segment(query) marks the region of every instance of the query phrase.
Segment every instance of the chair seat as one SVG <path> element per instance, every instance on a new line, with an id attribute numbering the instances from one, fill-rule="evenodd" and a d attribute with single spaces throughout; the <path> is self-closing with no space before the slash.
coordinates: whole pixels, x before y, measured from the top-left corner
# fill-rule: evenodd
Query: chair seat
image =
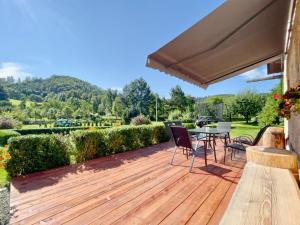
<path id="1" fill-rule="evenodd" d="M 245 147 L 243 145 L 235 143 L 232 143 L 228 144 L 224 147 L 237 149 L 242 151 L 246 151 Z"/>
<path id="2" fill-rule="evenodd" d="M 242 138 L 238 140 L 240 141 L 240 142 L 247 145 L 251 145 L 254 143 L 249 140 L 245 138 Z"/>
<path id="3" fill-rule="evenodd" d="M 202 145 L 196 144 L 192 144 L 193 149 L 197 151 L 198 151 L 201 150 L 199 151 L 204 150 L 204 146 Z"/>

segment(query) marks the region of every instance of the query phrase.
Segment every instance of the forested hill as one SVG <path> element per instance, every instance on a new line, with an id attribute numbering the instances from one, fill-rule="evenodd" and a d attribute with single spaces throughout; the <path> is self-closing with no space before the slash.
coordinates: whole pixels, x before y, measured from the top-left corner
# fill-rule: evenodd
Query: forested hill
<path id="1" fill-rule="evenodd" d="M 75 98 L 85 100 L 91 99 L 92 96 L 97 96 L 102 95 L 104 91 L 96 86 L 89 83 L 73 77 L 65 76 L 54 75 L 49 78 L 44 79 L 40 78 L 35 78 L 27 79 L 23 81 L 14 82 L 9 80 L 5 81 L 3 85 L 7 92 L 9 98 L 14 99 L 19 99 L 28 98 L 33 101 L 37 102 L 41 102 L 49 98 L 53 98 L 61 101 L 65 101 L 69 98 Z"/>

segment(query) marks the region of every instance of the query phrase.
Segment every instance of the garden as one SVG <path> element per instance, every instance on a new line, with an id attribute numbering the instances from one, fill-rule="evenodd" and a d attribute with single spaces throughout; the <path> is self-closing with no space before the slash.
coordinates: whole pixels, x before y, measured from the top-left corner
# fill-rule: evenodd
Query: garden
<path id="1" fill-rule="evenodd" d="M 37 79 L 23 81 L 19 83 L 8 81 L 0 90 L 0 187 L 7 187 L 11 178 L 49 169 L 83 162 L 96 158 L 133 150 L 160 143 L 169 140 L 162 121 L 181 121 L 183 126 L 188 129 L 195 128 L 195 121 L 202 116 L 207 116 L 217 121 L 228 121 L 232 122 L 231 137 L 248 134 L 254 137 L 262 126 L 269 125 L 282 126 L 282 117 L 288 117 L 289 110 L 294 110 L 294 102 L 287 100 L 293 93 L 282 95 L 280 83 L 268 94 L 246 90 L 235 95 L 224 95 L 196 98 L 185 94 L 178 85 L 170 90 L 170 98 L 166 99 L 153 93 L 148 85 L 142 78 L 134 81 L 125 86 L 122 92 L 118 92 L 111 90 L 103 90 L 75 78 L 54 76 L 46 80 Z M 214 122 L 207 126 L 217 126 Z"/>

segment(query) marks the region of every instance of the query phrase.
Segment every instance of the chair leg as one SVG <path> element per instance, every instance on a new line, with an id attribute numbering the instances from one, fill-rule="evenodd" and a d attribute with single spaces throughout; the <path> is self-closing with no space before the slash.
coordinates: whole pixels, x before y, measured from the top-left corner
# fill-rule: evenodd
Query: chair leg
<path id="1" fill-rule="evenodd" d="M 195 154 L 193 154 L 190 165 L 189 170 L 190 173 L 192 170 L 193 165 L 195 157 Z"/>
<path id="2" fill-rule="evenodd" d="M 228 138 L 230 144 L 231 142 L 230 133 L 228 131 Z"/>
<path id="3" fill-rule="evenodd" d="M 226 154 L 227 147 L 224 147 L 224 164 L 225 166 Z"/>
<path id="4" fill-rule="evenodd" d="M 233 160 L 233 153 L 234 149 L 232 147 L 231 149 L 231 160 Z"/>
<path id="5" fill-rule="evenodd" d="M 174 149 L 173 155 L 170 163 L 172 165 L 176 152 L 177 149 L 177 145 Z"/>

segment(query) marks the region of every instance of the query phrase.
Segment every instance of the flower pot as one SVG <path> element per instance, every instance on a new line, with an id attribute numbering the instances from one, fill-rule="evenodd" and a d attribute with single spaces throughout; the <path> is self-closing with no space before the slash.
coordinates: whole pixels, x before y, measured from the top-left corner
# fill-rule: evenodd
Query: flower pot
<path id="1" fill-rule="evenodd" d="M 10 185 L 8 184 L 7 186 L 0 188 L 0 224 L 3 225 L 9 224 L 10 214 Z"/>

